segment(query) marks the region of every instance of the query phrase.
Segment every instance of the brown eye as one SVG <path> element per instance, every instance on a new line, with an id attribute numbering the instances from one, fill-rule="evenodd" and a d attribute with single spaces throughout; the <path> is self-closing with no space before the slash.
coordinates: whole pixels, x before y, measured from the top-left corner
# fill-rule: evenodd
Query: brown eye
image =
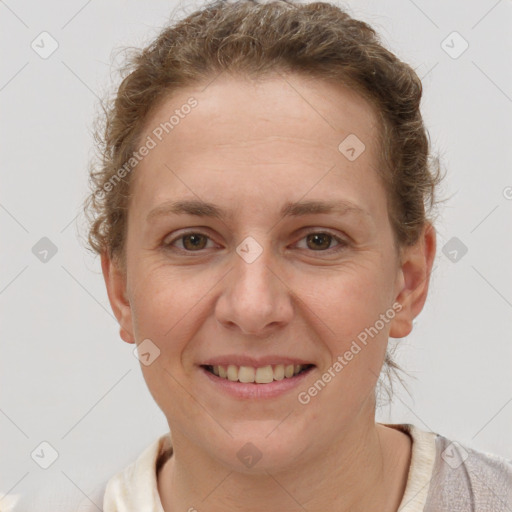
<path id="1" fill-rule="evenodd" d="M 163 247 L 170 250 L 175 250 L 185 252 L 198 252 L 206 248 L 210 238 L 206 235 L 202 233 L 198 232 L 188 232 L 169 241 L 168 242 L 164 240 Z"/>
<path id="2" fill-rule="evenodd" d="M 183 240 L 183 247 L 187 250 L 191 250 L 204 249 L 206 245 L 207 237 L 199 233 L 195 233 L 189 234 L 183 236 L 178 240 Z"/>
<path id="3" fill-rule="evenodd" d="M 298 247 L 303 250 L 319 252 L 332 254 L 345 249 L 349 246 L 349 242 L 338 236 L 325 232 L 317 231 L 319 232 L 312 232 L 308 234 L 299 241 Z M 336 241 L 335 245 L 331 244 Z M 304 240 L 306 244 L 302 244 Z"/>
<path id="4" fill-rule="evenodd" d="M 333 236 L 326 233 L 314 233 L 307 236 L 308 243 L 308 247 L 314 250 L 321 249 L 328 249 L 332 240 Z"/>

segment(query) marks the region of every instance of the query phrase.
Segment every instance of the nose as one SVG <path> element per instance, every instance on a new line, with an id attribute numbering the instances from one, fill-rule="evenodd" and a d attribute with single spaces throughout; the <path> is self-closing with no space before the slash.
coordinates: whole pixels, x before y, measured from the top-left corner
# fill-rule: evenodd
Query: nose
<path id="1" fill-rule="evenodd" d="M 244 334 L 263 336 L 269 335 L 274 330 L 280 329 L 289 323 L 293 314 L 293 304 L 291 291 L 278 268 L 269 248 L 264 247 L 262 252 L 255 261 L 249 262 L 235 252 L 233 257 L 234 267 L 224 282 L 224 288 L 216 304 L 216 319 L 225 327 L 232 330 L 237 328 Z"/>

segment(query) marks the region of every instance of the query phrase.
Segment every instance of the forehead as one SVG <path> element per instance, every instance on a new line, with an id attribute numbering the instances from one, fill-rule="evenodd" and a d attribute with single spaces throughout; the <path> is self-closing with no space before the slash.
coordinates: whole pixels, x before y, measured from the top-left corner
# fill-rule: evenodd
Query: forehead
<path id="1" fill-rule="evenodd" d="M 177 90 L 159 102 L 148 117 L 140 140 L 152 139 L 156 145 L 137 166 L 134 178 L 134 195 L 147 207 L 153 206 L 164 197 L 166 186 L 183 195 L 214 193 L 212 186 L 230 180 L 238 189 L 243 188 L 247 193 L 273 185 L 274 195 L 278 187 L 286 194 L 295 189 L 295 197 L 314 185 L 313 181 L 334 169 L 322 183 L 324 190 L 332 191 L 336 183 L 344 185 L 345 194 L 354 196 L 363 189 L 375 192 L 379 186 L 377 173 L 379 154 L 377 118 L 372 106 L 358 94 L 347 87 L 293 75 L 283 75 L 256 81 L 222 74 L 209 83 Z"/>
<path id="2" fill-rule="evenodd" d="M 258 137 L 284 136 L 302 138 L 307 142 L 315 142 L 329 147 L 337 154 L 338 143 L 347 135 L 355 134 L 369 146 L 378 134 L 377 118 L 373 106 L 359 94 L 347 86 L 293 74 L 283 74 L 252 80 L 246 77 L 229 75 L 222 73 L 207 83 L 179 89 L 164 97 L 156 104 L 147 117 L 143 131 L 147 135 L 160 130 L 164 139 L 169 139 L 170 131 L 178 151 L 189 151 L 197 147 L 198 140 L 192 136 L 199 131 L 208 130 L 208 138 L 201 141 L 202 144 L 227 143 Z M 192 102 L 197 103 L 193 108 L 188 107 Z M 225 140 L 228 133 L 231 139 Z M 167 129 L 161 126 L 167 124 Z"/>

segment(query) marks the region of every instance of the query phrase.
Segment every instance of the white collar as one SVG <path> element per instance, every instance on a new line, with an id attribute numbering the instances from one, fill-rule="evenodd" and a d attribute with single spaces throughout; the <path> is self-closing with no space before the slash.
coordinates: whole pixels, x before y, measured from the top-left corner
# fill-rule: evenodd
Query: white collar
<path id="1" fill-rule="evenodd" d="M 103 508 L 104 512 L 164 512 L 158 491 L 157 474 L 160 464 L 164 462 L 172 451 L 171 434 L 167 432 L 161 436 L 144 450 L 136 461 L 132 463 L 108 481 L 104 496 Z M 412 436 L 412 451 L 411 460 L 405 492 L 399 508 L 400 512 L 422 512 L 425 505 L 435 461 L 435 433 L 424 431 L 411 424 L 382 424 L 405 432 Z"/>

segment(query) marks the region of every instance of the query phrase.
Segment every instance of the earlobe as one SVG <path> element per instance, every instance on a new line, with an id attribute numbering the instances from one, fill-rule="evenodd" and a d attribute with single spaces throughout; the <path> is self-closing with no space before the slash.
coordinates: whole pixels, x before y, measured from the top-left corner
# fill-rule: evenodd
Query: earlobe
<path id="1" fill-rule="evenodd" d="M 110 304 L 120 327 L 120 337 L 127 343 L 135 343 L 135 338 L 133 332 L 133 327 L 131 305 L 127 298 L 126 289 L 126 274 L 120 269 L 118 264 L 108 256 L 107 252 L 102 252 L 101 257 L 101 264 Z"/>
<path id="2" fill-rule="evenodd" d="M 412 331 L 413 321 L 423 309 L 428 293 L 431 272 L 436 250 L 436 240 L 435 229 L 431 224 L 427 224 L 424 229 L 417 243 L 413 246 L 404 248 L 401 266 L 397 280 L 398 293 L 395 299 L 402 307 L 393 320 L 391 324 L 389 335 L 394 338 L 402 338 L 406 336 Z"/>

